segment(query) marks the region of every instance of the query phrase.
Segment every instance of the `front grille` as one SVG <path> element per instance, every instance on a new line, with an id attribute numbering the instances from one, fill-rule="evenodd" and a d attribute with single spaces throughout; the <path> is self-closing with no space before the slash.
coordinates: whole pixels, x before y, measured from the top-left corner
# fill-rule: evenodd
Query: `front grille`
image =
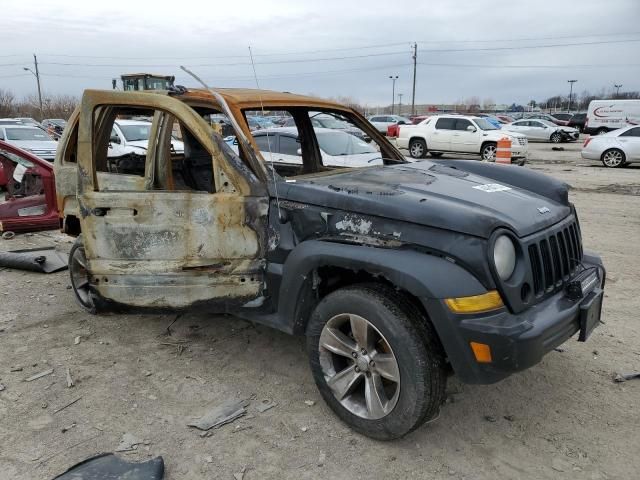
<path id="1" fill-rule="evenodd" d="M 532 276 L 534 293 L 538 296 L 554 291 L 561 287 L 572 277 L 582 260 L 583 255 L 580 232 L 577 222 L 573 221 L 567 225 L 552 231 L 538 238 L 528 246 L 528 251 Z"/>
<path id="2" fill-rule="evenodd" d="M 518 137 L 518 143 L 523 146 L 528 144 L 527 139 L 527 138 Z"/>

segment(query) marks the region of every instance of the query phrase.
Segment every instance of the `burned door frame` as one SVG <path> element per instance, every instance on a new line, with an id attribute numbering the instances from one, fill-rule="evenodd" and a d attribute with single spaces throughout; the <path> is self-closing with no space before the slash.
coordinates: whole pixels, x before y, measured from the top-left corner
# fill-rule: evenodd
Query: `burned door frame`
<path id="1" fill-rule="evenodd" d="M 255 176 L 237 158 L 222 150 L 222 140 L 193 109 L 180 100 L 163 94 L 120 92 L 104 92 L 87 90 L 83 95 L 78 134 L 78 207 L 91 284 L 95 299 L 105 304 L 119 304 L 142 308 L 175 309 L 204 306 L 213 311 L 225 311 L 261 297 L 263 291 L 268 203 L 268 196 Z M 96 172 L 96 157 L 108 125 L 102 126 L 99 121 L 109 122 L 114 116 L 108 109 L 118 107 L 147 109 L 165 113 L 164 118 L 175 118 L 191 133 L 211 157 L 215 193 L 191 190 L 154 190 L 155 174 L 161 173 L 154 142 L 168 130 L 159 125 L 163 115 L 155 114 L 145 166 L 145 176 L 139 181 L 125 181 L 120 184 L 108 174 Z M 98 122 L 94 119 L 96 111 L 103 112 Z"/>

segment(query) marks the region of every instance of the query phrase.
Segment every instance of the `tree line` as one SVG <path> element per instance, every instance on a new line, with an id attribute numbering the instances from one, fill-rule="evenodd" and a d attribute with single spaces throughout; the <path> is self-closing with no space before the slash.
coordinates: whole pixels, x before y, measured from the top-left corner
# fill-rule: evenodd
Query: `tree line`
<path id="1" fill-rule="evenodd" d="M 68 119 L 80 101 L 77 97 L 69 95 L 58 95 L 42 94 L 42 114 L 40 111 L 40 104 L 37 94 L 27 95 L 19 100 L 10 90 L 0 89 L 0 118 L 17 117 L 29 117 L 41 121 L 47 118 L 59 118 Z"/>

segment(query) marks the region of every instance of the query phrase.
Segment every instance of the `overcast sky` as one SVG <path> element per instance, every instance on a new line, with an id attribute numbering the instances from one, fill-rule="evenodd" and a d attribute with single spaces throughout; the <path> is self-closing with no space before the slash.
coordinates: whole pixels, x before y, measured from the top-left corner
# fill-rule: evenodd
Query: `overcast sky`
<path id="1" fill-rule="evenodd" d="M 247 49 L 251 45 L 261 88 L 325 96 L 349 96 L 366 105 L 390 104 L 392 91 L 390 75 L 399 75 L 395 93 L 403 93 L 402 104 L 411 103 L 411 44 L 418 41 L 418 62 L 416 103 L 449 103 L 473 96 L 492 99 L 497 103 L 526 102 L 531 99 L 541 100 L 558 93 L 568 94 L 567 79 L 578 79 L 574 92 L 622 84 L 622 90 L 640 90 L 640 0 L 437 1 L 374 0 L 353 2 L 329 0 L 315 1 L 166 1 L 3 0 L 0 21 L 0 88 L 9 89 L 19 96 L 35 92 L 35 78 L 22 67 L 33 67 L 33 52 L 38 55 L 43 90 L 48 93 L 80 95 L 84 88 L 111 88 L 111 79 L 121 74 L 143 71 L 176 75 L 178 84 L 195 85 L 178 67 L 186 64 L 214 86 L 256 86 Z M 586 44 L 548 48 L 519 48 L 539 45 Z"/>

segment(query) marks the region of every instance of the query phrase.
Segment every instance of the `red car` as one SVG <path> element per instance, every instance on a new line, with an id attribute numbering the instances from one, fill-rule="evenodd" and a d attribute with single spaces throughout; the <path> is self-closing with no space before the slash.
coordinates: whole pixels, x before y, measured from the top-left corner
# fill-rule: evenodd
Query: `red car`
<path id="1" fill-rule="evenodd" d="M 61 227 L 56 202 L 55 182 L 52 164 L 28 152 L 0 140 L 0 193 L 0 232 L 22 232 L 55 229 Z"/>

